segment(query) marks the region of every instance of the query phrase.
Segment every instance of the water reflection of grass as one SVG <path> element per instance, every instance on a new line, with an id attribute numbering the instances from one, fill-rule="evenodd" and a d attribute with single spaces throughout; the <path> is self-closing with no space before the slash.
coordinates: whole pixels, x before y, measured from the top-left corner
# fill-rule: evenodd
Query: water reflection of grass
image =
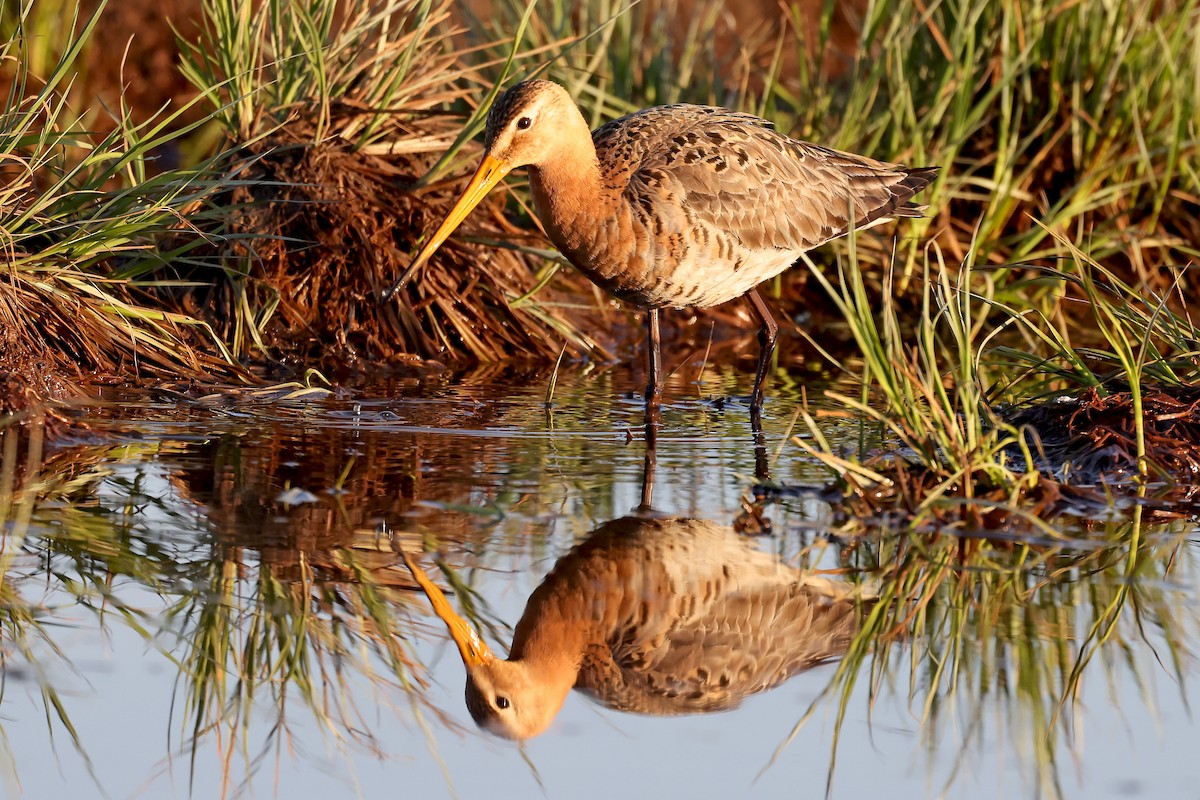
<path id="1" fill-rule="evenodd" d="M 139 612 L 114 601 L 106 573 L 87 568 L 71 569 L 71 562 L 80 567 L 116 560 L 132 565 L 135 559 L 121 559 L 129 553 L 116 529 L 72 504 L 72 499 L 106 473 L 111 448 L 102 448 L 81 457 L 55 455 L 44 459 L 44 418 L 8 419 L 0 432 L 3 454 L 0 464 L 0 529 L 4 530 L 0 551 L 0 628 L 3 632 L 0 659 L 3 685 L 7 686 L 10 670 L 26 674 L 36 683 L 52 738 L 58 725 L 65 731 L 94 778 L 93 768 L 62 695 L 49 677 L 51 662 L 70 665 L 69 657 L 57 644 L 53 632 L 58 622 L 54 608 L 56 588 L 65 588 L 75 603 L 101 613 L 111 612 L 128 621 L 133 628 L 144 634 Z M 50 539 L 61 541 L 66 558 L 55 559 L 49 570 L 55 585 L 48 588 L 42 573 Z M 8 775 L 17 776 L 17 764 L 12 760 L 8 737 L 0 726 Z"/>
<path id="2" fill-rule="evenodd" d="M 902 696 L 920 723 L 920 739 L 931 753 L 947 748 L 954 753 L 941 790 L 948 790 L 968 765 L 986 757 L 991 741 L 1010 742 L 1029 783 L 1039 796 L 1060 797 L 1062 757 L 1083 738 L 1078 702 L 1084 681 L 1107 681 L 1111 688 L 1131 680 L 1153 714 L 1152 669 L 1164 669 L 1183 691 L 1185 642 L 1195 638 L 1200 621 L 1179 596 L 1195 573 L 1185 545 L 1192 528 L 1145 526 L 1138 509 L 1131 518 L 1080 532 L 1086 542 L 1037 545 L 1017 542 L 1005 545 L 950 536 L 910 536 L 884 532 L 860 540 L 849 560 L 852 566 L 869 571 L 880 580 L 880 601 L 867 618 L 825 692 L 811 707 L 792 735 L 828 702 L 836 708 L 837 730 L 841 732 L 857 683 L 867 681 L 870 707 L 890 696 Z M 835 734 L 829 768 L 829 786 L 835 784 L 838 740 Z M 1119 708 L 1122 697 L 1111 692 Z"/>
<path id="3" fill-rule="evenodd" d="M 163 750 L 164 759 L 185 753 L 193 776 L 210 768 L 197 759 L 207 749 L 218 753 L 224 794 L 232 793 L 264 764 L 292 752 L 313 729 L 347 756 L 360 750 L 382 758 L 388 751 L 373 735 L 381 709 L 389 708 L 426 731 L 435 758 L 430 719 L 445 727 L 453 724 L 425 699 L 421 667 L 411 654 L 413 635 L 407 594 L 392 563 L 390 546 L 370 532 L 344 535 L 335 546 L 293 552 L 294 559 L 253 557 L 251 539 L 223 543 L 206 533 L 202 513 L 129 464 L 148 464 L 178 447 L 158 442 L 74 447 L 44 456 L 39 424 L 3 431 L 3 470 L 0 474 L 0 519 L 6 532 L 0 557 L 0 626 L 5 631 L 0 666 L 5 676 L 27 673 L 37 683 L 51 731 L 64 730 L 89 768 L 86 742 L 77 735 L 68 704 L 52 676 L 71 660 L 55 642 L 55 626 L 91 626 L 91 620 L 64 617 L 63 608 L 86 608 L 101 633 L 114 624 L 132 629 L 178 670 L 181 740 Z M 9 775 L 17 776 L 18 765 L 8 758 Z"/>
<path id="4" fill-rule="evenodd" d="M 379 709 L 394 706 L 397 698 L 405 698 L 417 723 L 428 732 L 425 715 L 430 712 L 444 724 L 450 723 L 424 701 L 420 668 L 406 648 L 410 637 L 395 593 L 378 582 L 349 552 L 334 554 L 346 574 L 343 581 L 322 580 L 313 564 L 300 564 L 299 575 L 280 580 L 268 566 L 249 567 L 234 557 L 207 561 L 193 588 L 166 612 L 167 627 L 179 637 L 183 708 L 194 767 L 199 743 L 211 738 L 221 756 L 226 790 L 236 779 L 235 758 L 241 753 L 247 779 L 273 749 L 277 756 L 294 748 L 294 704 L 297 699 L 307 713 L 299 721 L 306 729 L 313 723 L 341 749 L 352 745 L 382 757 L 387 751 L 372 733 Z M 261 742 L 252 742 L 251 723 L 267 717 L 268 729 Z"/>

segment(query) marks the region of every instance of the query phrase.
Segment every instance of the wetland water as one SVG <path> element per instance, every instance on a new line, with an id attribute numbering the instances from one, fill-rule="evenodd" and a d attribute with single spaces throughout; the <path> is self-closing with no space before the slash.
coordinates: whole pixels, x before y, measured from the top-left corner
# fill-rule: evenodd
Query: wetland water
<path id="1" fill-rule="evenodd" d="M 1197 531 L 1189 520 L 1152 525 L 1132 510 L 1080 519 L 1032 539 L 989 542 L 878 531 L 853 541 L 838 533 L 844 523 L 817 494 L 790 493 L 760 509 L 771 530 L 743 541 L 776 561 L 896 599 L 860 609 L 892 620 L 844 660 L 825 663 L 719 713 L 651 716 L 608 710 L 573 691 L 549 731 L 519 747 L 476 730 L 463 701 L 463 664 L 394 548 L 408 549 L 502 654 L 531 592 L 570 549 L 639 506 L 644 464 L 641 401 L 624 368 L 560 375 L 552 415 L 543 406 L 547 375 L 504 371 L 399 379 L 331 397 L 111 398 L 85 415 L 97 433 L 88 442 L 48 449 L 37 472 L 38 493 L 4 490 L 3 792 L 6 796 L 215 797 L 480 797 L 822 797 L 927 797 L 1196 797 L 1200 791 L 1197 730 L 1186 704 L 1197 688 Z M 702 385 L 671 381 L 658 444 L 653 507 L 660 517 L 704 519 L 716 530 L 746 529 L 756 464 L 746 405 L 702 399 L 748 392 L 749 375 L 710 369 Z M 786 438 L 799 398 L 775 387 L 764 412 L 765 440 L 775 482 L 821 486 L 830 476 Z M 831 442 L 857 443 L 858 429 L 834 416 L 819 419 Z M 25 457 L 10 433 L 5 446 L 10 465 Z"/>

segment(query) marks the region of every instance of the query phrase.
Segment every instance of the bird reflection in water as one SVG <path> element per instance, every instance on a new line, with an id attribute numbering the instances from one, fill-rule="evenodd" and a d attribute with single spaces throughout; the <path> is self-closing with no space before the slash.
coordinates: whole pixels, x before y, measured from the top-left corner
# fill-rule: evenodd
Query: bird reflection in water
<path id="1" fill-rule="evenodd" d="M 407 552 L 403 558 L 456 643 L 467 671 L 466 703 L 479 727 L 506 738 L 525 740 L 549 728 L 572 686 L 616 710 L 666 716 L 732 709 L 746 696 L 775 687 L 795 674 L 844 654 L 858 626 L 860 591 L 853 585 L 789 567 L 728 527 L 709 520 L 658 517 L 647 514 L 653 486 L 654 448 L 648 445 L 641 514 L 606 522 L 559 561 L 530 598 L 516 628 L 509 658 L 497 658 Z"/>

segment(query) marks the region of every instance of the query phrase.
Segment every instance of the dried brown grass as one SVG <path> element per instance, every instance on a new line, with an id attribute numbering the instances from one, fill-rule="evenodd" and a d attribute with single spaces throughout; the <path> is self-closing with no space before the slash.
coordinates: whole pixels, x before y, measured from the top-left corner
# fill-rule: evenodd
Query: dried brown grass
<path id="1" fill-rule="evenodd" d="M 494 361 L 518 357 L 550 359 L 563 347 L 558 329 L 579 324 L 552 306 L 574 294 L 561 288 L 540 290 L 538 315 L 512 304 L 535 288 L 539 261 L 515 250 L 453 242 L 425 271 L 422 280 L 387 303 L 380 296 L 409 263 L 411 245 L 433 226 L 465 182 L 460 177 L 417 189 L 416 182 L 433 164 L 432 153 L 385 156 L 357 149 L 339 138 L 314 143 L 312 125 L 299 119 L 249 148 L 248 185 L 229 196 L 228 201 L 243 208 L 236 216 L 235 233 L 252 235 L 251 306 L 265 306 L 277 298 L 278 310 L 260 334 L 271 352 L 301 363 L 331 368 L 382 363 L 465 360 Z M 504 197 L 496 196 L 475 214 L 469 226 L 472 235 L 497 240 L 525 239 L 540 244 L 504 216 Z M 197 307 L 231 312 L 217 327 L 227 339 L 233 336 L 237 309 L 234 284 L 227 283 L 197 298 Z M 443 142 L 456 125 L 442 116 L 409 121 L 407 136 Z M 349 106 L 341 112 L 349 116 L 360 112 Z"/>

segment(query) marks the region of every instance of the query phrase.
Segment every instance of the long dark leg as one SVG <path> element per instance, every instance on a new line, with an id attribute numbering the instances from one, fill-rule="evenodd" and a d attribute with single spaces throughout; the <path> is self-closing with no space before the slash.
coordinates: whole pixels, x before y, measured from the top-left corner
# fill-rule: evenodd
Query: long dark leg
<path id="1" fill-rule="evenodd" d="M 751 397 L 751 412 L 761 409 L 763 401 L 763 391 L 769 365 L 774 351 L 778 336 L 778 327 L 764 301 L 756 290 L 751 290 L 748 295 L 754 310 L 760 319 L 761 325 L 759 333 L 760 352 L 754 388 Z"/>
<path id="2" fill-rule="evenodd" d="M 652 501 L 657 461 L 656 453 L 658 421 L 647 418 L 645 429 L 645 449 L 641 501 L 637 511 L 644 513 L 652 510 Z"/>
<path id="3" fill-rule="evenodd" d="M 771 533 L 772 525 L 770 518 L 765 515 L 767 507 L 774 502 L 772 491 L 770 472 L 770 463 L 759 409 L 752 407 L 751 412 L 756 485 L 753 489 L 753 499 L 742 503 L 742 510 L 734 520 L 733 527 L 741 533 L 749 535 L 762 535 Z"/>
<path id="4" fill-rule="evenodd" d="M 661 401 L 663 386 L 660 334 L 660 327 L 659 310 L 655 308 L 647 309 L 648 337 L 648 368 L 649 372 L 646 390 L 646 402 L 648 419 L 652 409 L 657 410 Z"/>
<path id="5" fill-rule="evenodd" d="M 760 482 L 766 482 L 770 480 L 770 468 L 764 433 L 762 425 L 761 408 L 752 406 L 750 412 L 755 461 L 755 479 Z"/>

